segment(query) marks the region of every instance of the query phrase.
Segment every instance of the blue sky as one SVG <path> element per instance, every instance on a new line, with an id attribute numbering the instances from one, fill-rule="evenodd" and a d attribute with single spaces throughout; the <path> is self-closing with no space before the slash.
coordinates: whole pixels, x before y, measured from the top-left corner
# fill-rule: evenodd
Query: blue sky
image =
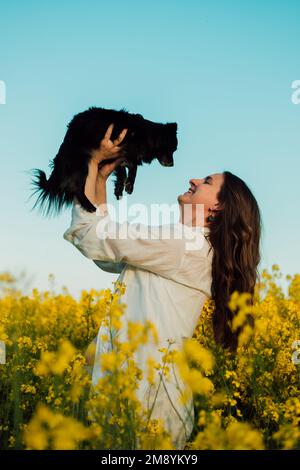
<path id="1" fill-rule="evenodd" d="M 73 115 L 93 105 L 118 109 L 124 107 L 153 121 L 178 123 L 178 149 L 174 155 L 174 168 L 164 168 L 157 162 L 139 169 L 134 194 L 128 197 L 128 203 L 175 203 L 178 195 L 187 189 L 189 179 L 227 170 L 231 171 L 246 181 L 259 203 L 263 220 L 262 253 L 261 268 L 270 268 L 273 263 L 279 264 L 283 274 L 300 272 L 299 176 L 300 172 L 300 106 L 291 102 L 291 83 L 300 78 L 299 42 L 300 38 L 299 21 L 300 3 L 295 1 L 168 1 L 43 1 L 12 1 L 0 5 L 0 79 L 6 84 L 6 104 L 0 104 L 1 208 L 1 271 L 8 270 L 16 274 L 25 270 L 33 288 L 49 289 L 48 274 L 54 273 L 57 291 L 64 284 L 76 297 L 82 289 L 111 287 L 117 276 L 102 271 L 62 237 L 71 222 L 71 211 L 66 209 L 58 218 L 46 219 L 31 210 L 35 199 L 30 198 L 30 168 L 42 168 L 49 175 L 49 162 L 56 154 Z M 108 187 L 108 201 L 115 204 L 112 181 Z"/>

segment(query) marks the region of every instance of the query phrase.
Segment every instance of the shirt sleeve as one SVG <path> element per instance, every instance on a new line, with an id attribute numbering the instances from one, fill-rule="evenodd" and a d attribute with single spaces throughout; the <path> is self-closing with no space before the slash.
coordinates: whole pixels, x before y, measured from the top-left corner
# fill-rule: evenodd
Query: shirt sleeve
<path id="1" fill-rule="evenodd" d="M 70 242 L 86 257 L 93 260 L 98 266 L 98 262 L 108 262 L 107 267 L 112 268 L 114 263 L 116 269 L 121 269 L 127 264 L 159 274 L 167 277 L 180 268 L 185 252 L 185 238 L 172 236 L 170 229 L 171 225 L 151 226 L 140 223 L 131 223 L 127 222 L 119 223 L 112 220 L 108 212 L 101 214 L 97 208 L 96 212 L 91 213 L 83 209 L 75 200 L 72 209 L 72 220 L 70 228 L 63 235 L 64 239 Z"/>
<path id="2" fill-rule="evenodd" d="M 93 261 L 98 267 L 104 271 L 112 273 L 121 273 L 126 265 L 126 263 L 122 262 L 103 261 L 97 260 L 94 259 Z"/>

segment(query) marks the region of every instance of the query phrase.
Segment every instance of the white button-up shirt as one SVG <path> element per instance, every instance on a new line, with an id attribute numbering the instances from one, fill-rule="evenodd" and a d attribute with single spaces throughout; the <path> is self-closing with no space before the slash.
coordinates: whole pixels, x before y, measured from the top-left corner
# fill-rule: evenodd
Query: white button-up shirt
<path id="1" fill-rule="evenodd" d="M 137 364 L 143 371 L 144 376 L 141 382 L 137 395 L 142 402 L 148 400 L 149 385 L 146 379 L 146 358 L 150 355 L 161 363 L 161 354 L 157 348 L 168 347 L 168 339 L 175 341 L 174 347 L 178 348 L 184 338 L 191 338 L 199 319 L 204 302 L 211 296 L 211 276 L 212 248 L 205 236 L 210 229 L 206 227 L 192 227 L 180 223 L 150 226 L 139 223 L 117 223 L 110 218 L 109 213 L 100 213 L 99 208 L 93 213 L 86 211 L 74 200 L 72 211 L 72 220 L 70 228 L 62 236 L 74 245 L 87 258 L 94 261 L 98 267 L 108 272 L 119 273 L 118 281 L 124 283 L 126 288 L 121 300 L 126 306 L 124 314 L 125 319 L 143 323 L 148 320 L 155 324 L 159 339 L 159 346 L 154 346 L 154 342 L 141 346 L 135 357 Z M 151 418 L 164 418 L 167 429 L 171 434 L 177 448 L 182 448 L 193 430 L 194 413 L 192 395 L 189 402 L 184 406 L 179 403 L 178 383 L 182 383 L 178 376 L 178 382 L 166 383 L 169 397 L 161 383 Z M 106 330 L 101 326 L 98 334 L 92 380 L 95 385 L 102 374 L 99 363 L 99 356 L 109 348 L 100 339 Z M 170 402 L 170 398 L 186 424 L 185 428 Z M 126 340 L 126 327 L 119 334 Z"/>

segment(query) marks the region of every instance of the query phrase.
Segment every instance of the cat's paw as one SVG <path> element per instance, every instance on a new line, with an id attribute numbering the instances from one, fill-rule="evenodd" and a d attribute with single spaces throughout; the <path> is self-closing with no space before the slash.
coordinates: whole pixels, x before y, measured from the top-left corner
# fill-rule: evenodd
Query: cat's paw
<path id="1" fill-rule="evenodd" d="M 130 181 L 126 181 L 125 184 L 125 189 L 128 194 L 131 194 L 133 191 L 133 183 Z"/>
<path id="2" fill-rule="evenodd" d="M 123 189 L 118 188 L 116 189 L 115 189 L 114 193 L 116 197 L 117 200 L 120 200 L 123 196 Z"/>

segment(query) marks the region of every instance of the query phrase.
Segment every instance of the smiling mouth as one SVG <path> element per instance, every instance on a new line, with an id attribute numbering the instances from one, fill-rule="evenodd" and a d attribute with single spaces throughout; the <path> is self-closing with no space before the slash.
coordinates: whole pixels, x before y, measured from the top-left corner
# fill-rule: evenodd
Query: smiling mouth
<path id="1" fill-rule="evenodd" d="M 185 192 L 188 193 L 192 194 L 196 191 L 190 188 L 188 191 Z"/>

